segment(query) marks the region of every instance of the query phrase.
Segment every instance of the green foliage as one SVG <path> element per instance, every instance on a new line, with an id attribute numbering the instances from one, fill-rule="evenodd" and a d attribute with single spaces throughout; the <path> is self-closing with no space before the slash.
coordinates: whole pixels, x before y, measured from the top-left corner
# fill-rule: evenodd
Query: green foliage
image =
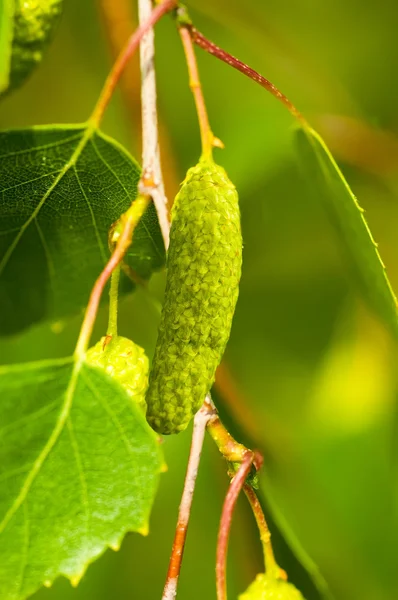
<path id="1" fill-rule="evenodd" d="M 5 89 L 9 86 L 11 63 L 12 46 L 14 23 L 13 19 L 15 7 L 14 4 L 14 0 L 0 0 L 0 54 L 1 58 L 0 63 L 0 96 Z"/>
<path id="2" fill-rule="evenodd" d="M 105 335 L 98 343 L 87 351 L 86 362 L 92 366 L 96 366 L 102 369 L 111 377 L 118 381 L 131 398 L 145 413 L 146 409 L 145 395 L 148 385 L 148 380 L 149 362 L 144 350 L 132 341 L 121 336 L 114 336 L 110 339 Z"/>
<path id="3" fill-rule="evenodd" d="M 263 574 L 258 574 L 254 582 L 249 587 L 244 594 L 239 596 L 239 600 L 304 600 L 302 594 L 291 584 L 285 581 Z"/>
<path id="4" fill-rule="evenodd" d="M 197 165 L 189 170 L 173 206 L 166 289 L 158 339 L 147 394 L 148 420 L 155 430 L 165 434 L 176 433 L 186 428 L 192 417 L 200 407 L 214 380 L 215 372 L 224 352 L 230 333 L 234 311 L 238 296 L 242 257 L 242 242 L 237 191 L 222 168 L 203 158 Z"/>
<path id="5" fill-rule="evenodd" d="M 50 585 L 58 575 L 65 575 L 76 585 L 90 563 L 109 546 L 117 550 L 126 531 L 136 531 L 147 534 L 148 520 L 162 463 L 158 442 L 141 413 L 120 385 L 98 369 L 67 359 L 4 367 L 0 369 L 2 400 L 0 407 L 1 438 L 0 457 L 0 477 L 2 489 L 0 500 L 0 590 L 2 600 L 22 600 L 43 585 Z"/>
<path id="6" fill-rule="evenodd" d="M 300 152 L 292 142 L 290 117 L 276 101 L 240 75 L 198 51 L 204 89 L 212 125 L 225 144 L 223 163 L 239 189 L 245 249 L 240 295 L 226 356 L 231 378 L 229 396 L 220 393 L 217 404 L 237 437 L 264 452 L 268 477 L 260 476 L 261 493 L 272 502 L 267 517 L 277 558 L 307 600 L 327 597 L 320 571 L 339 600 L 393 600 L 398 597 L 396 505 L 396 479 L 393 468 L 397 392 L 395 348 L 380 318 L 395 332 L 394 301 L 376 253 L 350 193 L 320 139 L 307 132 L 299 133 Z M 398 49 L 396 42 L 397 2 L 382 1 L 378 9 L 359 0 L 330 0 L 288 4 L 248 0 L 243 8 L 240 0 L 191 0 L 193 23 L 235 55 L 245 59 L 280 86 L 318 129 L 361 202 L 394 286 L 398 283 L 396 110 Z M 90 111 L 110 64 L 94 3 L 68 0 L 62 25 L 47 58 L 25 87 L 2 100 L 0 123 L 2 127 L 29 127 L 34 123 L 81 122 Z M 89 571 L 75 590 L 61 577 L 51 589 L 38 591 L 34 600 L 95 600 L 160 597 L 170 548 L 190 440 L 188 433 L 167 438 L 163 444 L 172 469 L 163 479 L 152 517 L 151 537 L 128 536 L 118 556 L 107 551 Z M 162 127 L 161 148 L 170 196 L 198 153 L 198 143 L 179 40 L 165 23 L 157 28 L 157 70 Z M 218 454 L 208 441 L 199 477 L 178 596 L 195 600 L 214 597 L 214 544 L 227 478 L 222 478 Z M 62 310 L 57 316 L 46 309 L 43 319 L 63 318 L 63 331 L 43 322 L 27 331 L 0 340 L 1 361 L 68 355 L 75 342 L 80 319 L 68 320 Z M 238 506 L 229 555 L 228 592 L 235 599 L 262 568 L 257 531 L 242 501 Z M 141 344 L 152 357 L 159 318 L 144 292 L 121 302 L 119 330 Z M 0 302 L 0 317 L 6 330 L 16 331 L 26 312 L 30 324 L 34 294 L 31 249 L 28 243 L 10 277 L 18 280 L 21 299 L 14 293 L 11 306 Z M 105 121 L 106 130 L 138 155 L 139 127 L 127 120 L 116 96 Z M 322 196 L 338 224 L 366 296 L 375 310 L 372 316 L 359 300 L 341 258 L 341 248 L 320 202 Z M 64 290 L 66 298 L 74 304 L 68 315 L 85 306 L 90 288 L 104 261 L 100 259 L 86 288 L 85 275 Z M 90 247 L 81 236 L 82 252 L 74 246 L 62 256 L 73 268 L 62 274 L 67 283 L 77 265 L 82 271 L 96 241 L 87 226 Z M 0 10 L 0 75 L 7 71 L 3 14 Z M 315 193 L 312 197 L 297 171 L 298 158 L 303 162 Z M 160 273 L 149 285 L 160 301 L 164 279 Z M 106 316 L 102 310 L 100 319 L 95 340 L 102 335 Z M 25 411 L 23 394 L 18 395 L 12 407 Z M 370 131 L 366 144 L 353 124 Z M 6 554 L 6 564 L 8 568 L 18 537 Z M 76 307 L 75 300 L 83 286 L 87 292 Z M 40 268 L 34 275 L 41 295 Z M 2 492 L 10 487 L 11 478 L 0 484 Z M 24 453 L 23 428 L 18 451 Z M 68 201 L 70 188 L 65 188 L 62 199 Z M 134 260 L 136 241 L 131 248 L 130 260 Z M 101 194 L 103 210 L 109 199 Z M 108 248 L 104 227 L 103 248 Z M 11 317 L 16 306 L 19 319 Z M 5 282 L 0 280 L 0 299 Z M 344 214 L 353 228 L 346 227 Z"/>
<path id="7" fill-rule="evenodd" d="M 341 239 L 347 250 L 348 257 L 355 269 L 357 277 L 365 295 L 370 304 L 390 329 L 394 336 L 398 336 L 398 320 L 397 301 L 388 278 L 376 244 L 364 216 L 363 211 L 323 140 L 314 130 L 308 127 L 297 130 L 298 152 L 312 187 L 324 202 L 341 235 Z"/>
<path id="8" fill-rule="evenodd" d="M 0 334 L 11 334 L 43 319 L 60 320 L 85 307 L 92 286 L 109 256 L 108 243 L 109 228 L 130 205 L 136 196 L 140 168 L 120 145 L 100 132 L 87 126 L 54 126 L 0 132 L 0 174 L 1 188 L 0 209 L 2 216 L 0 229 Z M 127 259 L 130 266 L 145 279 L 164 262 L 164 248 L 154 208 L 150 207 L 137 228 Z"/>
<path id="9" fill-rule="evenodd" d="M 50 41 L 62 11 L 63 0 L 14 0 L 14 9 L 12 43 L 8 82 L 6 87 L 0 87 L 0 91 L 4 90 L 9 91 L 20 86 L 28 77 L 37 65 L 42 61 L 44 53 Z"/>

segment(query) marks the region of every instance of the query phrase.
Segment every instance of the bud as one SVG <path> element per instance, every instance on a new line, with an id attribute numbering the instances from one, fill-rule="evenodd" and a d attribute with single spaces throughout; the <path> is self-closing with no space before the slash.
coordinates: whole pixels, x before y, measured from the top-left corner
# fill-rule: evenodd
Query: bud
<path id="1" fill-rule="evenodd" d="M 107 374 L 118 381 L 130 396 L 140 407 L 145 413 L 146 409 L 145 395 L 148 385 L 148 374 L 149 366 L 148 359 L 143 349 L 132 341 L 127 338 L 119 336 L 115 336 L 110 338 L 105 336 L 94 346 L 88 350 L 86 357 L 86 361 L 89 365 L 101 368 L 105 370 Z"/>

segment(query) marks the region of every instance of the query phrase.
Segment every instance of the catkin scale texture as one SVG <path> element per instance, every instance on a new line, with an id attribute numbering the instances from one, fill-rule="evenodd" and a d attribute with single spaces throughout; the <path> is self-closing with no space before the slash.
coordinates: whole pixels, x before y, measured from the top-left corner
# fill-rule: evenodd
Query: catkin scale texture
<path id="1" fill-rule="evenodd" d="M 88 364 L 103 369 L 111 377 L 119 382 L 133 401 L 139 406 L 144 413 L 146 412 L 145 394 L 148 386 L 148 378 L 149 362 L 144 350 L 130 339 L 120 336 L 105 336 L 99 340 L 96 344 L 87 351 L 86 360 Z"/>
<path id="2" fill-rule="evenodd" d="M 147 419 L 155 430 L 164 434 L 176 433 L 185 429 L 194 414 L 200 407 L 214 380 L 216 369 L 221 359 L 230 334 L 232 320 L 238 296 L 242 257 L 242 242 L 237 192 L 223 168 L 208 160 L 201 160 L 197 165 L 189 170 L 173 206 L 167 266 L 167 278 L 164 303 L 147 395 Z"/>
<path id="3" fill-rule="evenodd" d="M 51 39 L 62 12 L 63 0 L 15 0 L 14 26 L 11 59 L 10 79 L 8 92 L 22 84 L 34 69 L 42 60 L 46 49 Z"/>
<path id="4" fill-rule="evenodd" d="M 239 600 L 305 600 L 300 591 L 291 584 L 281 579 L 276 579 L 266 574 L 259 574 L 254 581 L 244 593 L 239 596 Z"/>

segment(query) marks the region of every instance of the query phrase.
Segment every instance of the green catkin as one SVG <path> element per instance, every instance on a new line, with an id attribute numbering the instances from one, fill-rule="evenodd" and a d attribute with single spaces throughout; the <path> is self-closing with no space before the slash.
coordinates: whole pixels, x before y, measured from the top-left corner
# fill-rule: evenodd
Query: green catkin
<path id="1" fill-rule="evenodd" d="M 305 600 L 300 591 L 291 584 L 281 579 L 276 579 L 265 574 L 259 574 L 254 581 L 244 593 L 239 596 L 239 600 Z"/>
<path id="2" fill-rule="evenodd" d="M 63 0 L 15 0 L 14 28 L 11 55 L 10 82 L 6 92 L 18 87 L 22 84 L 36 66 L 42 61 L 43 55 L 52 37 L 54 30 L 62 11 Z"/>
<path id="3" fill-rule="evenodd" d="M 148 405 L 147 418 L 151 426 L 158 432 L 165 434 L 176 433 L 185 429 L 193 416 L 202 404 L 214 380 L 216 369 L 221 359 L 230 334 L 232 320 L 238 296 L 242 257 L 242 242 L 238 196 L 224 169 L 208 159 L 202 159 L 196 166 L 190 169 L 175 200 L 171 217 L 170 243 L 167 262 L 167 280 L 161 320 L 146 400 Z"/>
<path id="4" fill-rule="evenodd" d="M 145 395 L 148 385 L 148 381 L 149 361 L 143 349 L 139 346 L 129 339 L 121 336 L 115 336 L 110 339 L 104 336 L 100 341 L 87 351 L 86 362 L 92 366 L 98 367 L 104 369 L 108 375 L 117 380 L 122 386 L 130 397 L 145 413 L 146 409 Z"/>

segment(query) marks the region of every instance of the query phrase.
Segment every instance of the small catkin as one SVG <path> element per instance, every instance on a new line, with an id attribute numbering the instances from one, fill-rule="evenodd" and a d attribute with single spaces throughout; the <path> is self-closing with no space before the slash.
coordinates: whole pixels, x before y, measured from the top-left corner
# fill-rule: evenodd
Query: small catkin
<path id="1" fill-rule="evenodd" d="M 6 92 L 18 87 L 22 84 L 36 66 L 42 61 L 43 55 L 52 37 L 62 11 L 63 0 L 15 0 L 14 28 L 11 55 L 10 82 Z"/>
<path id="2" fill-rule="evenodd" d="M 143 349 L 139 346 L 129 339 L 121 336 L 115 336 L 110 339 L 108 337 L 104 337 L 91 348 L 87 351 L 86 362 L 90 365 L 104 369 L 107 374 L 118 381 L 132 399 L 145 413 L 146 409 L 145 395 L 148 385 L 148 381 L 149 361 Z"/>
<path id="3" fill-rule="evenodd" d="M 305 600 L 299 590 L 293 585 L 281 579 L 276 579 L 265 574 L 259 574 L 254 581 L 244 593 L 239 596 L 239 600 Z"/>
<path id="4" fill-rule="evenodd" d="M 184 430 L 195 413 L 201 406 L 214 380 L 216 369 L 221 359 L 230 334 L 232 320 L 238 296 L 242 257 L 242 242 L 238 196 L 224 169 L 208 159 L 202 159 L 197 165 L 189 170 L 173 206 L 167 266 L 167 280 L 161 320 L 146 400 L 148 405 L 147 418 L 151 426 L 159 433 L 170 434 Z"/>

